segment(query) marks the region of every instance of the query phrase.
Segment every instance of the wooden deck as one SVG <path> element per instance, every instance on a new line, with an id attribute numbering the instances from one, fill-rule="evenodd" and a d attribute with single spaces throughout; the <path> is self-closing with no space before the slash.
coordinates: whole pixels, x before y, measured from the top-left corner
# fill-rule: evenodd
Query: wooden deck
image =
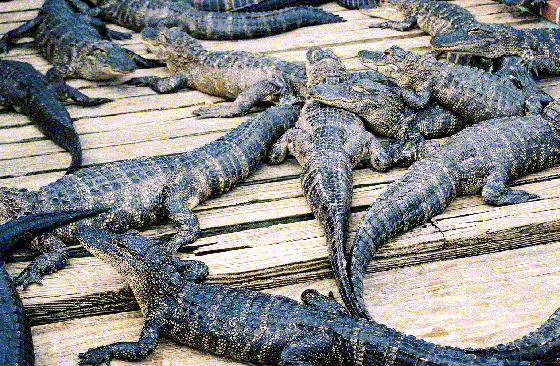
<path id="1" fill-rule="evenodd" d="M 399 330 L 441 344 L 464 346 L 487 346 L 512 340 L 536 328 L 559 306 L 560 251 L 560 167 L 522 178 L 514 184 L 539 195 L 541 199 L 529 203 L 497 208 L 486 206 L 479 197 L 458 198 L 443 214 L 386 246 L 373 262 L 365 283 L 367 305 L 375 319 Z M 211 280 L 298 298 L 303 289 L 313 287 L 325 293 L 336 288 L 329 265 L 323 236 L 302 195 L 297 161 L 291 159 L 278 166 L 262 166 L 248 181 L 224 196 L 209 200 L 196 208 L 202 228 L 202 238 L 182 250 L 181 257 L 205 261 L 211 268 Z M 83 248 L 73 247 L 69 266 L 54 275 L 47 276 L 42 286 L 34 285 L 20 293 L 32 321 L 37 365 L 77 365 L 77 354 L 91 347 L 118 341 L 137 340 L 143 320 L 134 299 L 121 290 L 125 284 L 115 270 L 92 257 Z M 70 84 L 93 96 L 112 97 L 115 101 L 96 108 L 68 107 L 83 142 L 85 164 L 89 165 L 135 157 L 160 155 L 191 150 L 215 139 L 237 125 L 244 118 L 195 120 L 190 115 L 192 110 L 204 103 L 223 101 L 188 89 L 172 95 L 157 95 L 149 89 L 120 86 L 115 83 L 97 83 L 71 79 Z M 289 60 L 303 60 L 306 50 L 313 45 L 330 46 L 352 70 L 361 67 L 355 56 L 360 49 L 382 50 L 393 44 L 416 50 L 427 50 L 429 37 L 418 30 L 404 33 L 367 28 L 375 20 L 357 11 L 349 11 L 331 3 L 322 7 L 345 17 L 346 23 L 305 28 L 272 37 L 244 41 L 202 42 L 209 49 L 230 49 L 258 51 Z M 0 112 L 0 186 L 35 189 L 61 177 L 70 160 L 69 155 L 42 136 L 25 116 L 10 112 Z M 350 226 L 351 239 L 365 210 L 386 185 L 402 174 L 402 168 L 379 174 L 363 167 L 355 170 L 353 209 Z M 234 363 L 164 341 L 142 365 L 230 365 Z M 490 0 L 462 0 L 456 2 L 467 7 L 482 21 L 509 23 L 521 27 L 548 26 L 529 13 L 511 12 Z M 4 33 L 36 15 L 41 0 L 14 0 L 0 5 L 0 33 Z M 2 57 L 30 62 L 44 73 L 50 66 L 31 48 L 19 48 Z M 11 274 L 17 274 L 31 259 L 30 252 L 20 251 L 7 267 Z M 541 85 L 554 97 L 560 97 L 559 78 L 547 78 Z M 163 224 L 144 231 L 149 236 L 164 237 L 174 231 L 169 225 Z M 136 33 L 132 39 L 121 43 L 141 55 L 147 53 Z M 139 70 L 136 75 L 166 75 L 166 69 Z M 111 365 L 130 364 L 114 361 Z"/>

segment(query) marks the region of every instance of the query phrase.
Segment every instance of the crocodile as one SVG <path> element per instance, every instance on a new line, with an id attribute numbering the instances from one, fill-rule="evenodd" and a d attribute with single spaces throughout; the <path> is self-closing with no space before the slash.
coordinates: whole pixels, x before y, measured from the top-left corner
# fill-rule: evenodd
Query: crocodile
<path id="1" fill-rule="evenodd" d="M 391 159 L 375 137 L 365 130 L 363 123 L 359 117 L 352 113 L 338 108 L 323 105 L 313 100 L 308 100 L 303 106 L 301 114 L 294 127 L 288 130 L 272 147 L 269 154 L 269 163 L 277 164 L 283 161 L 289 151 L 297 159 L 302 168 L 301 181 L 304 194 L 314 214 L 324 230 L 334 275 L 341 295 L 345 303 L 352 304 L 348 297 L 351 292 L 346 270 L 345 246 L 352 194 L 352 168 L 360 161 L 368 159 L 374 169 L 385 170 L 392 164 Z M 347 80 L 346 68 L 331 50 L 324 50 L 319 47 L 312 47 L 307 52 L 307 87 L 320 84 L 334 85 Z"/>
<path id="2" fill-rule="evenodd" d="M 363 276 L 374 253 L 387 241 L 427 221 L 444 210 L 458 196 L 482 192 L 482 197 L 486 203 L 497 206 L 521 203 L 539 197 L 522 190 L 515 190 L 507 187 L 507 183 L 520 176 L 552 166 L 560 161 L 560 101 L 556 100 L 545 107 L 541 115 L 514 116 L 491 119 L 466 128 L 450 138 L 435 153 L 413 164 L 404 175 L 389 185 L 374 202 L 370 207 L 360 223 L 352 248 L 349 269 L 354 293 L 358 301 L 359 315 L 368 316 L 363 300 Z"/>
<path id="3" fill-rule="evenodd" d="M 266 12 L 210 12 L 195 9 L 193 5 L 184 0 L 91 0 L 98 6 L 95 10 L 98 16 L 104 19 L 134 30 L 139 31 L 148 26 L 179 26 L 196 38 L 218 40 L 256 38 L 280 33 L 302 27 L 323 24 L 339 23 L 345 20 L 337 15 L 332 14 L 315 7 L 307 6 L 292 7 Z"/>
<path id="4" fill-rule="evenodd" d="M 196 9 L 201 10 L 215 12 L 222 12 L 226 11 L 237 12 L 256 12 L 271 11 L 287 7 L 306 5 L 316 6 L 328 2 L 325 0 L 190 0 Z M 363 9 L 377 7 L 379 4 L 379 0 L 336 0 L 340 6 L 350 9 Z"/>
<path id="5" fill-rule="evenodd" d="M 372 132 L 402 141 L 399 145 L 402 150 L 399 158 L 393 157 L 393 163 L 400 165 L 407 165 L 432 152 L 439 144 L 431 142 L 426 146 L 423 137 L 431 138 L 451 135 L 464 127 L 466 123 L 456 115 L 434 102 L 430 102 L 424 109 L 415 109 L 407 106 L 401 95 L 403 91 L 398 87 L 392 87 L 364 79 L 357 83 L 343 82 L 336 85 L 317 85 L 309 88 L 309 97 L 323 104 L 343 109 L 356 114 L 362 118 Z"/>
<path id="6" fill-rule="evenodd" d="M 291 298 L 217 284 L 209 284 L 202 282 L 210 270 L 202 261 L 180 260 L 149 239 L 133 233 L 117 234 L 93 228 L 83 228 L 79 242 L 95 256 L 114 267 L 129 284 L 145 318 L 139 341 L 115 343 L 90 349 L 79 355 L 79 364 L 101 365 L 115 359 L 129 361 L 141 361 L 156 349 L 160 338 L 167 338 L 184 345 L 223 357 L 246 363 L 264 365 L 323 366 L 420 365 L 472 365 L 516 366 L 530 363 L 512 358 L 494 358 L 469 354 L 463 349 L 433 344 L 375 322 L 350 317 L 345 309 L 330 295 L 326 296 L 313 289 L 306 289 L 301 296 L 301 303 Z M 558 354 L 557 342 L 536 346 L 534 357 L 527 352 L 527 358 L 535 364 L 549 365 Z"/>
<path id="7" fill-rule="evenodd" d="M 240 116 L 247 113 L 259 101 L 264 100 L 289 103 L 304 100 L 307 93 L 306 86 L 307 79 L 304 62 L 293 62 L 285 61 L 258 53 L 239 51 L 208 51 L 194 38 L 179 28 L 160 28 L 146 27 L 141 31 L 142 39 L 150 50 L 155 53 L 157 58 L 165 62 L 172 76 L 164 78 L 149 76 L 132 78 L 124 83 L 139 86 L 147 86 L 159 93 L 170 93 L 184 87 L 195 89 L 205 93 L 223 97 L 235 101 L 232 106 L 217 105 L 198 108 L 192 112 L 199 118 Z M 352 80 L 357 81 L 365 78 L 381 82 L 389 82 L 385 77 L 376 72 L 370 71 L 353 72 L 349 76 Z"/>
<path id="8" fill-rule="evenodd" d="M 29 117 L 34 124 L 50 139 L 71 153 L 73 159 L 66 173 L 71 173 L 80 168 L 82 161 L 82 151 L 79 136 L 74 127 L 70 115 L 59 100 L 63 98 L 70 98 L 78 104 L 84 106 L 93 106 L 108 102 L 112 100 L 107 98 L 91 98 L 77 90 L 65 84 L 63 80 L 55 81 L 50 81 L 30 64 L 18 61 L 0 60 L 0 105 L 17 109 Z"/>
<path id="9" fill-rule="evenodd" d="M 438 62 L 431 53 L 419 54 L 404 50 L 396 45 L 382 52 L 370 51 L 363 50 L 358 53 L 358 57 L 363 64 L 391 78 L 401 87 L 409 88 L 406 93 L 401 93 L 406 103 L 415 108 L 424 108 L 431 99 L 458 115 L 470 124 L 493 118 L 508 116 L 520 116 L 526 113 L 537 114 L 541 112 L 543 104 L 549 103 L 553 99 L 541 90 L 528 89 L 524 91 L 508 78 L 485 72 L 477 68 L 446 63 Z"/>
<path id="10" fill-rule="evenodd" d="M 281 134 L 295 124 L 300 108 L 296 106 L 280 105 L 268 109 L 246 120 L 237 127 L 220 138 L 197 149 L 188 152 L 170 155 L 138 158 L 114 162 L 81 169 L 35 191 L 7 188 L 0 188 L 0 218 L 9 219 L 22 213 L 89 207 L 101 204 L 108 206 L 110 211 L 85 221 L 89 224 L 118 232 L 134 228 L 142 228 L 167 218 L 175 225 L 178 231 L 165 245 L 176 251 L 182 244 L 194 241 L 200 233 L 199 221 L 192 211 L 195 206 L 212 195 L 224 193 L 246 178 L 265 157 L 268 149 Z M 70 224 L 43 235 L 31 242 L 32 247 L 44 252 L 16 277 L 16 283 L 25 287 L 34 282 L 39 282 L 43 275 L 54 272 L 63 267 L 68 254 L 64 242 L 76 242 L 76 225 Z"/>
<path id="11" fill-rule="evenodd" d="M 154 67 L 159 65 L 159 61 L 146 59 L 112 42 L 109 38 L 117 39 L 130 38 L 127 34 L 109 30 L 104 23 L 84 13 L 76 11 L 72 5 L 64 0 L 46 0 L 42 6 L 37 16 L 19 27 L 6 33 L 0 40 L 0 53 L 7 52 L 21 37 L 33 37 L 39 51 L 54 67 L 47 71 L 47 78 L 55 80 L 62 78 L 82 78 L 90 80 L 104 80 L 131 73 L 138 67 Z"/>
<path id="12" fill-rule="evenodd" d="M 560 29 L 552 28 L 517 29 L 509 25 L 503 24 L 496 24 L 481 23 L 463 27 L 450 32 L 431 38 L 431 46 L 436 50 L 457 52 L 494 58 L 505 56 L 514 56 L 521 57 L 530 69 L 547 74 L 560 74 Z"/>
<path id="13" fill-rule="evenodd" d="M 30 327 L 26 317 L 21 299 L 3 265 L 3 258 L 13 245 L 23 242 L 31 235 L 37 235 L 45 231 L 70 222 L 103 212 L 102 209 L 81 210 L 39 213 L 23 216 L 8 222 L 0 226 L 0 364 L 7 366 L 34 366 L 34 351 Z"/>

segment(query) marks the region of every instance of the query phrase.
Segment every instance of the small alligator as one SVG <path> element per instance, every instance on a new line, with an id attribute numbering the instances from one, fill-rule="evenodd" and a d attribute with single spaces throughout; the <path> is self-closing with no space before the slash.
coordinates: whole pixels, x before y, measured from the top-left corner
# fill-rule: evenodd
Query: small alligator
<path id="1" fill-rule="evenodd" d="M 560 101 L 554 101 L 544 108 L 542 115 L 531 115 L 519 117 L 507 117 L 488 120 L 467 128 L 453 136 L 439 149 L 431 155 L 413 164 L 402 177 L 391 183 L 381 195 L 375 200 L 360 223 L 352 248 L 350 264 L 350 273 L 353 289 L 358 302 L 359 315 L 368 316 L 363 300 L 363 276 L 374 253 L 387 241 L 423 223 L 444 210 L 456 196 L 472 194 L 482 191 L 482 196 L 486 203 L 499 206 L 525 202 L 539 196 L 520 190 L 515 190 L 507 187 L 508 182 L 520 176 L 549 167 L 560 162 Z"/>
<path id="2" fill-rule="evenodd" d="M 343 18 L 314 7 L 306 6 L 293 7 L 267 12 L 246 13 L 242 12 L 208 12 L 195 9 L 192 4 L 184 0 L 92 0 L 97 6 L 98 15 L 104 19 L 134 30 L 139 31 L 148 26 L 155 26 L 162 25 L 166 27 L 179 26 L 196 38 L 220 40 L 254 38 L 273 35 L 306 26 L 344 22 Z"/>
<path id="3" fill-rule="evenodd" d="M 0 226 L 0 364 L 4 366 L 34 366 L 34 353 L 30 327 L 26 317 L 21 299 L 3 265 L 3 258 L 12 246 L 40 233 L 71 222 L 80 219 L 101 213 L 104 210 L 93 209 L 89 210 L 82 210 L 55 212 L 50 212 L 28 215 L 10 221 Z"/>
<path id="4" fill-rule="evenodd" d="M 432 344 L 373 321 L 349 317 L 346 310 L 330 296 L 325 296 L 314 290 L 308 289 L 301 294 L 302 304 L 290 298 L 215 284 L 201 283 L 208 273 L 208 267 L 200 261 L 179 260 L 149 239 L 132 233 L 116 234 L 93 228 L 83 228 L 80 243 L 95 256 L 114 266 L 130 285 L 145 318 L 143 328 L 138 342 L 119 342 L 91 349 L 79 355 L 80 365 L 91 364 L 96 366 L 114 360 L 139 361 L 144 359 L 156 349 L 160 338 L 168 338 L 179 343 L 220 356 L 246 363 L 268 365 L 318 366 L 427 365 L 435 366 L 466 365 L 521 366 L 529 363 L 512 358 L 497 359 L 469 354 L 463 349 Z M 542 365 L 550 364 L 558 354 L 557 342 L 551 345 L 539 345 L 529 360 Z"/>
<path id="5" fill-rule="evenodd" d="M 54 82 L 49 80 L 29 64 L 17 61 L 0 60 L 0 106 L 17 108 L 21 112 L 29 117 L 34 124 L 50 139 L 71 153 L 72 161 L 66 173 L 71 173 L 80 168 L 82 160 L 82 151 L 79 136 L 74 128 L 72 120 L 66 109 L 61 103 L 59 99 L 70 98 L 78 104 L 84 106 L 93 106 L 111 101 L 111 99 L 103 98 L 92 98 L 65 84 L 63 80 Z"/>
<path id="6" fill-rule="evenodd" d="M 418 108 L 424 108 L 431 99 L 465 119 L 470 124 L 493 118 L 507 116 L 520 116 L 526 113 L 539 114 L 542 109 L 542 105 L 550 102 L 552 98 L 540 90 L 528 90 L 524 92 L 515 85 L 510 79 L 485 72 L 477 68 L 440 62 L 436 61 L 432 54 L 418 54 L 410 51 L 406 51 L 397 46 L 393 46 L 383 52 L 367 51 L 359 51 L 358 57 L 362 63 L 393 79 L 402 88 L 412 88 L 402 95 L 408 105 Z"/>
<path id="7" fill-rule="evenodd" d="M 386 170 L 393 162 L 375 137 L 366 131 L 360 118 L 353 113 L 337 108 L 325 106 L 316 101 L 308 100 L 304 105 L 300 116 L 294 128 L 287 131 L 273 146 L 269 154 L 269 162 L 276 164 L 282 162 L 289 151 L 297 160 L 302 167 L 301 180 L 304 194 L 314 214 L 324 230 L 334 273 L 341 296 L 346 304 L 354 304 L 347 298 L 352 294 L 346 269 L 345 247 L 347 235 L 347 228 L 352 197 L 352 168 L 359 162 L 367 158 L 376 170 Z M 333 52 L 329 50 L 325 51 L 318 47 L 313 47 L 307 51 L 307 87 L 321 84 L 334 85 L 347 80 L 346 68 Z"/>
<path id="8" fill-rule="evenodd" d="M 130 73 L 138 67 L 154 67 L 160 64 L 154 60 L 145 59 L 107 39 L 111 38 L 120 39 L 130 37 L 129 35 L 107 29 L 104 23 L 84 13 L 75 12 L 72 6 L 64 0 L 46 0 L 40 10 L 38 16 L 19 27 L 6 33 L 0 40 L 0 53 L 5 52 L 21 37 L 33 37 L 40 53 L 51 63 L 55 66 L 47 72 L 47 78 L 54 80 L 73 77 L 94 80 L 103 80 Z"/>
<path id="9" fill-rule="evenodd" d="M 307 79 L 304 62 L 289 62 L 266 56 L 262 54 L 242 51 L 208 51 L 194 38 L 179 28 L 157 28 L 147 27 L 142 30 L 142 39 L 157 58 L 166 63 L 172 76 L 165 78 L 150 76 L 133 78 L 125 83 L 140 86 L 148 86 L 158 93 L 169 93 L 185 87 L 195 89 L 205 93 L 222 97 L 236 101 L 230 106 L 218 106 L 202 107 L 192 112 L 200 118 L 217 117 L 230 117 L 244 115 L 259 101 L 264 100 L 288 103 L 304 100 L 307 94 L 306 85 Z M 350 78 L 355 81 L 365 78 L 381 82 L 389 82 L 385 77 L 373 71 L 352 72 Z"/>
<path id="10" fill-rule="evenodd" d="M 401 95 L 403 91 L 398 87 L 392 87 L 364 79 L 358 83 L 342 82 L 336 85 L 317 85 L 310 88 L 309 97 L 323 104 L 343 109 L 356 114 L 362 118 L 373 132 L 401 141 L 399 146 L 401 150 L 398 157 L 393 153 L 393 163 L 400 165 L 407 165 L 430 153 L 435 148 L 439 147 L 439 144 L 430 142 L 428 146 L 421 136 L 429 138 L 447 136 L 452 134 L 463 128 L 466 124 L 461 118 L 434 102 L 430 102 L 424 109 L 415 109 L 406 105 Z"/>
<path id="11" fill-rule="evenodd" d="M 242 12 L 258 12 L 271 11 L 287 7 L 306 5 L 315 6 L 320 5 L 327 2 L 327 0 L 190 0 L 196 9 L 205 11 L 218 12 L 230 11 L 233 12 L 237 11 Z M 349 9 L 360 9 L 377 7 L 379 4 L 379 0 L 337 0 L 337 4 Z"/>
<path id="12" fill-rule="evenodd" d="M 110 211 L 88 220 L 88 224 L 119 232 L 134 228 L 144 227 L 167 218 L 177 227 L 178 233 L 168 241 L 167 246 L 176 251 L 182 244 L 194 241 L 198 236 L 200 229 L 197 218 L 191 210 L 210 196 L 226 192 L 243 180 L 256 168 L 266 155 L 269 147 L 289 128 L 293 126 L 299 114 L 299 108 L 292 106 L 276 106 L 248 119 L 219 139 L 189 152 L 164 156 L 138 158 L 105 164 L 81 169 L 35 191 L 0 188 L 0 219 L 8 220 L 23 213 L 49 211 L 73 208 L 86 208 L 102 204 L 109 207 Z M 16 283 L 25 287 L 34 282 L 39 282 L 43 275 L 57 271 L 63 266 L 68 255 L 64 242 L 77 241 L 75 226 L 71 224 L 57 229 L 34 240 L 31 245 L 43 253 L 16 278 Z"/>
<path id="13" fill-rule="evenodd" d="M 451 32 L 431 38 L 431 45 L 436 50 L 458 52 L 494 58 L 505 56 L 517 56 L 522 58 L 530 69 L 548 74 L 560 74 L 560 29 L 553 28 L 517 29 L 505 24 L 494 24 L 481 23 L 459 28 Z"/>

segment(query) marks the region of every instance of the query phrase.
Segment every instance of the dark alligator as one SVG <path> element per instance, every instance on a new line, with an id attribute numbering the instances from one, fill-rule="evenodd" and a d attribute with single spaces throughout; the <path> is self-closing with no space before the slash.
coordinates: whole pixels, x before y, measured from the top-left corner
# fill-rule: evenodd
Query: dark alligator
<path id="1" fill-rule="evenodd" d="M 430 53 L 420 54 L 404 50 L 397 46 L 393 46 L 383 52 L 361 51 L 357 55 L 362 63 L 393 79 L 402 88 L 412 88 L 402 95 L 407 103 L 416 108 L 424 108 L 431 99 L 460 116 L 470 123 L 474 123 L 493 118 L 507 116 L 520 116 L 526 113 L 537 114 L 541 112 L 543 104 L 550 102 L 552 98 L 540 90 L 521 90 L 508 78 L 485 72 L 477 68 L 439 62 Z"/>
<path id="2" fill-rule="evenodd" d="M 391 159 L 374 136 L 366 131 L 360 118 L 353 113 L 337 108 L 326 106 L 309 99 L 304 105 L 300 116 L 294 128 L 287 131 L 272 147 L 269 156 L 269 163 L 281 163 L 289 152 L 297 159 L 302 168 L 301 180 L 304 194 L 314 214 L 324 230 L 333 270 L 341 296 L 346 304 L 355 304 L 347 298 L 352 294 L 346 269 L 345 247 L 347 235 L 347 228 L 352 198 L 352 167 L 366 158 L 376 170 L 384 170 L 392 164 Z M 332 51 L 314 47 L 307 51 L 307 87 L 320 84 L 334 85 L 347 80 L 345 67 Z"/>
<path id="3" fill-rule="evenodd" d="M 459 52 L 494 58 L 505 56 L 514 56 L 521 57 L 530 68 L 536 71 L 551 74 L 560 74 L 560 29 L 554 28 L 517 29 L 505 24 L 494 24 L 480 23 L 456 29 L 457 30 L 431 38 L 431 45 L 435 50 Z"/>
<path id="4" fill-rule="evenodd" d="M 72 120 L 65 107 L 61 104 L 60 99 L 70 98 L 79 105 L 86 106 L 92 106 L 111 101 L 111 99 L 103 98 L 92 98 L 65 84 L 63 80 L 54 82 L 49 80 L 29 64 L 17 61 L 0 60 L 0 106 L 17 108 L 20 112 L 28 116 L 35 125 L 50 139 L 71 153 L 72 161 L 66 173 L 71 173 L 80 168 L 82 160 L 82 151 L 79 136 L 74 128 Z"/>
<path id="5" fill-rule="evenodd" d="M 148 26 L 162 25 L 167 27 L 174 26 L 180 26 L 195 38 L 220 40 L 254 38 L 273 35 L 306 26 L 344 22 L 343 18 L 314 7 L 306 6 L 293 7 L 267 12 L 248 13 L 244 12 L 208 12 L 195 9 L 192 4 L 184 0 L 92 0 L 97 6 L 98 15 L 104 19 L 134 30 L 139 31 Z"/>
<path id="6" fill-rule="evenodd" d="M 271 11 L 287 7 L 306 5 L 315 6 L 328 2 L 327 0 L 190 0 L 196 9 L 214 12 L 234 11 L 243 12 L 256 12 Z M 379 0 L 337 0 L 337 4 L 349 9 L 361 9 L 377 7 L 379 4 Z"/>
<path id="7" fill-rule="evenodd" d="M 309 97 L 324 104 L 343 109 L 356 114 L 362 118 L 373 132 L 402 141 L 398 146 L 401 150 L 398 156 L 393 156 L 393 163 L 401 165 L 406 165 L 430 153 L 435 148 L 439 147 L 439 144 L 430 142 L 427 146 L 422 137 L 429 138 L 447 136 L 452 134 L 463 128 L 466 124 L 461 118 L 434 102 L 430 102 L 424 109 L 415 109 L 407 106 L 402 97 L 403 90 L 398 87 L 391 87 L 365 79 L 358 82 L 342 82 L 336 85 L 317 85 L 310 88 Z"/>
<path id="8" fill-rule="evenodd" d="M 524 202 L 539 196 L 520 190 L 516 190 L 506 187 L 510 181 L 520 176 L 552 166 L 560 161 L 560 101 L 554 101 L 544 108 L 542 115 L 531 115 L 520 117 L 508 117 L 492 119 L 469 127 L 453 136 L 435 153 L 413 164 L 402 177 L 390 184 L 382 194 L 373 203 L 362 220 L 353 244 L 349 270 L 355 295 L 358 300 L 359 315 L 368 316 L 363 300 L 363 276 L 374 253 L 387 241 L 423 223 L 444 210 L 459 195 L 474 194 L 481 191 L 484 201 L 493 205 L 506 205 Z"/>
<path id="9" fill-rule="evenodd" d="M 75 12 L 73 7 L 64 0 L 46 0 L 40 10 L 38 16 L 19 27 L 6 33 L 0 40 L 0 53 L 5 52 L 21 37 L 33 37 L 40 53 L 51 63 L 55 66 L 47 72 L 48 79 L 68 78 L 73 77 L 94 80 L 108 79 L 133 72 L 138 67 L 156 67 L 160 63 L 153 60 L 146 59 L 112 42 L 109 38 L 121 39 L 131 36 L 123 33 L 112 31 L 106 28 L 104 23 L 84 13 Z"/>
<path id="10" fill-rule="evenodd" d="M 0 363 L 4 366 L 34 366 L 34 352 L 30 326 L 26 317 L 21 299 L 3 265 L 3 258 L 10 248 L 16 244 L 24 241 L 30 237 L 58 226 L 103 212 L 101 208 L 84 210 L 39 213 L 21 217 L 0 225 Z"/>
<path id="11" fill-rule="evenodd" d="M 264 365 L 321 366 L 424 365 L 437 366 L 482 365 L 507 366 L 526 365 L 530 363 L 512 358 L 497 359 L 469 354 L 463 349 L 432 344 L 373 321 L 349 317 L 345 309 L 330 296 L 325 296 L 314 290 L 308 289 L 301 294 L 302 303 L 287 297 L 220 285 L 201 283 L 208 273 L 208 268 L 203 262 L 179 260 L 149 239 L 130 233 L 118 235 L 93 228 L 84 228 L 80 240 L 81 244 L 94 255 L 115 267 L 126 278 L 146 319 L 138 342 L 119 342 L 91 349 L 79 355 L 81 365 L 86 364 L 99 365 L 115 359 L 130 361 L 141 361 L 156 349 L 160 338 L 167 338 L 184 345 L 245 363 Z M 535 355 L 527 354 L 529 362 L 543 365 L 550 364 L 558 354 L 558 342 L 550 345 L 535 346 Z"/>
<path id="12" fill-rule="evenodd" d="M 208 51 L 194 38 L 179 28 L 155 28 L 147 27 L 142 30 L 142 38 L 150 50 L 155 53 L 160 60 L 165 62 L 172 76 L 165 78 L 153 76 L 133 78 L 125 83 L 140 86 L 148 86 L 158 93 L 169 93 L 185 87 L 195 89 L 205 93 L 235 100 L 234 105 L 202 107 L 192 112 L 200 118 L 215 117 L 229 117 L 242 115 L 248 112 L 254 104 L 261 100 L 289 102 L 303 101 L 307 93 L 306 88 L 307 79 L 305 69 L 305 63 L 284 61 L 258 53 L 239 51 Z M 352 72 L 351 79 L 357 81 L 364 78 L 382 82 L 388 82 L 386 78 L 373 71 Z"/>
<path id="13" fill-rule="evenodd" d="M 144 227 L 167 218 L 175 225 L 178 231 L 166 244 L 175 251 L 183 244 L 194 241 L 198 236 L 200 229 L 197 218 L 191 210 L 210 196 L 226 192 L 247 177 L 261 162 L 272 144 L 284 131 L 293 126 L 299 114 L 299 108 L 292 106 L 276 106 L 248 119 L 222 137 L 190 152 L 164 156 L 138 158 L 105 164 L 81 169 L 35 191 L 0 188 L 0 219 L 8 220 L 23 213 L 90 207 L 102 204 L 109 207 L 110 211 L 89 220 L 89 224 L 117 232 Z M 68 255 L 64 242 L 77 241 L 75 226 L 71 224 L 44 235 L 32 242 L 32 247 L 44 252 L 16 278 L 16 283 L 26 286 L 41 279 L 44 274 L 55 272 L 63 266 Z"/>

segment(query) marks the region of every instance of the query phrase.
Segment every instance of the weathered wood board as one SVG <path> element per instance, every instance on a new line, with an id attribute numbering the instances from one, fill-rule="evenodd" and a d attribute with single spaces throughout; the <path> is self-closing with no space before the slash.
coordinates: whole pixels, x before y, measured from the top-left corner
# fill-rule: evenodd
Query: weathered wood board
<path id="1" fill-rule="evenodd" d="M 385 246 L 372 264 L 365 285 L 368 306 L 377 321 L 437 343 L 464 346 L 486 346 L 514 339 L 537 327 L 560 305 L 560 296 L 556 290 L 560 274 L 560 166 L 521 179 L 514 184 L 542 196 L 537 201 L 512 206 L 496 208 L 485 205 L 479 197 L 458 198 L 445 213 Z M 202 228 L 202 238 L 181 250 L 181 257 L 206 261 L 211 269 L 210 280 L 263 290 L 296 298 L 305 288 L 314 287 L 325 293 L 335 289 L 322 233 L 301 193 L 299 165 L 292 159 L 278 166 L 263 166 L 243 184 L 226 195 L 209 200 L 196 208 Z M 118 81 L 98 83 L 72 79 L 69 83 L 89 95 L 115 98 L 114 102 L 95 108 L 67 106 L 83 142 L 85 164 L 89 165 L 141 156 L 152 156 L 191 150 L 215 139 L 239 124 L 244 118 L 197 120 L 191 117 L 192 110 L 205 103 L 224 102 L 219 98 L 188 89 L 172 95 L 156 95 L 151 89 L 120 86 Z M 77 365 L 77 354 L 93 346 L 137 338 L 143 320 L 133 299 L 121 290 L 125 284 L 116 271 L 92 257 L 80 247 L 73 247 L 69 265 L 58 273 L 45 278 L 43 286 L 33 285 L 21 294 L 34 326 L 33 331 L 38 365 Z M 345 23 L 304 28 L 272 37 L 239 41 L 203 41 L 204 46 L 214 50 L 239 49 L 264 52 L 287 60 L 303 60 L 306 50 L 313 45 L 331 47 L 351 69 L 362 69 L 355 56 L 360 49 L 382 50 L 393 44 L 416 50 L 427 50 L 429 37 L 417 30 L 404 33 L 367 28 L 370 23 L 379 21 L 357 11 L 349 11 L 331 3 L 322 7 L 348 19 Z M 0 115 L 0 186 L 36 189 L 61 177 L 70 161 L 70 156 L 48 140 L 21 114 L 2 111 Z M 350 226 L 351 240 L 366 209 L 386 185 L 402 174 L 402 168 L 379 174 L 360 166 L 355 172 L 353 208 Z M 469 8 L 480 20 L 512 24 L 519 27 L 548 27 L 528 12 L 512 11 L 490 0 L 461 0 L 456 3 Z M 230 365 L 235 363 L 197 352 L 164 341 L 142 365 Z M 0 34 L 10 30 L 35 16 L 42 0 L 14 0 L 0 5 Z M 15 49 L 2 57 L 30 62 L 43 72 L 51 66 L 30 47 Z M 32 258 L 27 251 L 18 251 L 7 268 L 14 275 Z M 163 223 L 144 231 L 146 235 L 163 239 L 174 231 L 170 225 Z M 553 97 L 560 96 L 560 78 L 547 78 L 540 83 Z M 132 39 L 121 42 L 124 46 L 150 58 L 135 33 Z M 167 74 L 164 68 L 137 71 L 134 76 Z M 384 10 L 367 11 L 384 17 L 392 15 Z"/>

